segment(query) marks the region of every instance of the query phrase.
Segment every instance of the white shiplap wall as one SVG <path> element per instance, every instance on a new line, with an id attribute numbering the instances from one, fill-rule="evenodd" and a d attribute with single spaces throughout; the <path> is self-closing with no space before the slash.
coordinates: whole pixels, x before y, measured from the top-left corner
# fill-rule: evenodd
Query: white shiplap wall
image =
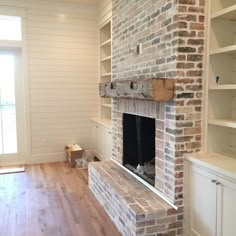
<path id="1" fill-rule="evenodd" d="M 98 25 L 101 26 L 110 19 L 111 19 L 112 15 L 112 0 L 104 0 L 100 1 L 100 2 L 98 6 L 98 17 L 97 15 L 98 21 Z"/>
<path id="2" fill-rule="evenodd" d="M 28 64 L 30 115 L 31 125 L 31 153 L 29 161 L 30 163 L 57 161 L 64 159 L 64 144 L 77 142 L 87 149 L 91 148 L 93 141 L 91 130 L 90 118 L 99 115 L 98 80 L 98 74 L 99 70 L 98 61 L 99 54 L 98 45 L 97 10 L 95 6 L 88 6 L 76 4 L 67 4 L 54 1 L 40 0 L 6 0 L 8 1 L 0 0 L 0 7 L 4 6 L 21 7 L 26 9 Z"/>

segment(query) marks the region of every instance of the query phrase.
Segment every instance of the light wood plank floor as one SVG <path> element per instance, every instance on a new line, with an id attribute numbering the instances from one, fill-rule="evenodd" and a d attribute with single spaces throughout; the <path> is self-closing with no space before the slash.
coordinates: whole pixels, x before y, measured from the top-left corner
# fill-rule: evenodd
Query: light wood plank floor
<path id="1" fill-rule="evenodd" d="M 16 174 L 0 175 L 0 236 L 38 236 L 46 235 L 55 236 L 59 235 L 64 236 L 98 236 L 102 235 L 113 236 L 120 235 L 116 228 L 88 188 L 87 182 L 88 178 L 86 170 L 71 169 L 64 163 L 54 163 L 50 164 L 31 165 L 26 168 L 26 172 Z"/>

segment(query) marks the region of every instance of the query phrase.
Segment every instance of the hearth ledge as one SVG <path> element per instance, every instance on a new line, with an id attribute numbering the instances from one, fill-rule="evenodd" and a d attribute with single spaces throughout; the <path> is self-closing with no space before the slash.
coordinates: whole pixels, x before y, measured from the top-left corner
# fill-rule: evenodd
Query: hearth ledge
<path id="1" fill-rule="evenodd" d="M 136 235 L 137 231 L 141 233 L 137 235 L 143 235 L 149 234 L 149 232 L 156 233 L 166 233 L 171 231 L 175 228 L 182 228 L 182 223 L 178 220 L 183 215 L 183 207 L 179 207 L 177 210 L 167 203 L 155 193 L 145 185 L 144 185 L 119 165 L 113 161 L 102 161 L 104 162 L 89 163 L 89 188 L 106 211 L 119 230 L 124 235 Z M 141 230 L 143 234 L 140 231 Z"/>

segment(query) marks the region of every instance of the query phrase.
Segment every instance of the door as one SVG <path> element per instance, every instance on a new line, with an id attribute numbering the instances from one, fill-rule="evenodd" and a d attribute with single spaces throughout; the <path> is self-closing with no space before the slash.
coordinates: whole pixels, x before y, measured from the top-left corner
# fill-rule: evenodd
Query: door
<path id="1" fill-rule="evenodd" d="M 188 197 L 189 205 L 189 211 L 188 213 L 189 217 L 188 222 L 188 226 L 189 232 L 191 236 L 215 236 L 216 234 L 216 184 L 211 181 L 216 179 L 216 176 L 210 173 L 199 168 L 193 166 L 189 166 L 189 179 L 188 177 L 189 191 Z"/>
<path id="2" fill-rule="evenodd" d="M 236 206 L 235 202 L 236 198 L 236 183 L 231 182 L 225 179 L 218 177 L 218 180 L 219 184 L 217 190 L 217 196 L 218 200 L 217 207 L 217 236 L 232 236 L 236 234 Z"/>
<path id="3" fill-rule="evenodd" d="M 25 138 L 24 119 L 24 108 L 23 104 L 24 98 L 22 76 L 21 71 L 21 53 L 14 51 L 0 51 L 0 165 L 6 165 L 22 163 L 24 162 L 24 156 L 25 152 L 24 143 Z"/>

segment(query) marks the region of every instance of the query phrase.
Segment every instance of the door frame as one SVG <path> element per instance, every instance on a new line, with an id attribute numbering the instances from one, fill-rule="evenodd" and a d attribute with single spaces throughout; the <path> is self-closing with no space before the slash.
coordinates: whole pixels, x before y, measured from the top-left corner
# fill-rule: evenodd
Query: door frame
<path id="1" fill-rule="evenodd" d="M 26 29 L 26 11 L 24 8 L 8 7 L 0 5 L 0 15 L 16 16 L 21 17 L 22 37 L 22 41 L 6 40 L 0 40 L 0 50 L 2 51 L 6 50 L 6 51 L 20 54 L 20 63 L 21 67 L 20 74 L 20 79 L 22 83 L 22 89 L 21 87 L 22 92 L 21 96 L 22 102 L 22 122 L 23 130 L 21 127 L 21 135 L 23 146 L 24 153 L 22 153 L 21 157 L 16 159 L 10 160 L 6 160 L 0 161 L 0 166 L 6 166 L 24 164 L 30 163 L 31 157 L 31 131 L 30 126 L 31 128 L 30 109 L 30 102 L 28 68 L 27 32 Z M 18 132 L 18 127 L 17 130 Z"/>

